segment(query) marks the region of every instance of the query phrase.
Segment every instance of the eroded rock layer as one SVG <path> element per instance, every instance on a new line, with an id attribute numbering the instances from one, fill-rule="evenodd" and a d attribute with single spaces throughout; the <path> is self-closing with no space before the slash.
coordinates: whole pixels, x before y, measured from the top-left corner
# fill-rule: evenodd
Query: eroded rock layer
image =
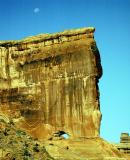
<path id="1" fill-rule="evenodd" d="M 99 53 L 93 36 L 94 28 L 85 28 L 81 29 L 71 30 L 53 34 L 45 34 L 27 38 L 19 41 L 0 41 L 0 110 L 16 119 L 22 116 L 23 117 L 21 125 L 22 127 L 27 129 L 31 133 L 38 137 L 46 137 L 59 130 L 62 130 L 69 133 L 73 137 L 96 137 L 99 133 L 101 115 L 100 111 L 99 98 L 98 81 L 102 74 L 102 70 L 101 66 Z"/>

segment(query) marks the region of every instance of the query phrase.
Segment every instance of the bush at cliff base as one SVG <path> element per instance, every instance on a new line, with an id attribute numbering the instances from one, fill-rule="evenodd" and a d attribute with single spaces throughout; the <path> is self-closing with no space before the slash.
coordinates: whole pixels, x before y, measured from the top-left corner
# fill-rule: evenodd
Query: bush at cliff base
<path id="1" fill-rule="evenodd" d="M 53 160 L 53 159 L 47 152 L 44 146 L 40 144 L 40 142 L 24 132 L 16 128 L 16 126 L 11 122 L 8 123 L 3 120 L 0 120 L 0 160 L 40 160 L 38 159 L 47 160 Z"/>

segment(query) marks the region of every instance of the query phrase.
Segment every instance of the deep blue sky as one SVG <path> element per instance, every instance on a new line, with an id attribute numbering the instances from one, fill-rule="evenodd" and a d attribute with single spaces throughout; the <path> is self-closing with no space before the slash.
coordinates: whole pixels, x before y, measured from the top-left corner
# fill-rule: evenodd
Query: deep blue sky
<path id="1" fill-rule="evenodd" d="M 34 35 L 41 33 L 62 31 L 66 29 L 70 29 L 75 28 L 92 26 L 96 28 L 95 37 L 98 47 L 100 51 L 103 69 L 103 75 L 100 81 L 101 105 L 101 109 L 103 116 L 102 121 L 101 132 L 101 136 L 109 141 L 115 142 L 119 142 L 119 137 L 121 132 L 130 132 L 130 64 L 129 66 L 130 60 L 130 0 L 0 0 L 0 40 L 20 39 L 27 36 Z M 36 9 L 34 13 L 35 8 L 39 8 L 39 11 Z"/>

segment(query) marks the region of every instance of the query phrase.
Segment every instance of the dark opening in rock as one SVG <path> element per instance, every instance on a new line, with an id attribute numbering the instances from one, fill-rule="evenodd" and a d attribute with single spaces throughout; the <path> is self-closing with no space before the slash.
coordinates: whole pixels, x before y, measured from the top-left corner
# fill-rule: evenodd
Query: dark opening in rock
<path id="1" fill-rule="evenodd" d="M 67 139 L 71 136 L 69 134 L 64 131 L 59 131 L 53 134 L 55 135 L 53 136 L 57 137 L 61 137 L 65 139 Z"/>

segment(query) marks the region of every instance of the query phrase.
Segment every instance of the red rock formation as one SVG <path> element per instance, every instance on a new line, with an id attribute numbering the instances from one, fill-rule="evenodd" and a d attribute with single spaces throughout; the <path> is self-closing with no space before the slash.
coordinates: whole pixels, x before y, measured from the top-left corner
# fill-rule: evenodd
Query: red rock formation
<path id="1" fill-rule="evenodd" d="M 52 157 L 59 155 L 60 159 L 72 160 L 76 159 L 81 160 L 85 159 L 102 160 L 125 160 L 130 158 L 121 158 L 126 156 L 121 153 L 113 146 L 109 144 L 99 137 L 101 116 L 99 98 L 98 81 L 102 74 L 102 70 L 100 62 L 100 57 L 93 34 L 94 32 L 94 28 L 85 28 L 73 30 L 65 31 L 61 33 L 51 34 L 45 34 L 27 38 L 19 41 L 0 41 L 0 120 L 1 118 L 8 123 L 10 116 L 19 127 L 24 129 L 36 137 L 46 139 L 59 130 L 67 132 L 71 137 L 70 139 L 57 141 L 52 138 L 51 145 L 47 145 L 49 141 L 46 140 L 44 145 Z"/>
<path id="2" fill-rule="evenodd" d="M 9 114 L 15 115 L 21 113 L 25 120 L 24 127 L 30 130 L 31 133 L 35 133 L 38 136 L 51 134 L 58 130 L 63 130 L 69 133 L 70 135 L 78 137 L 85 136 L 90 137 L 97 136 L 99 132 L 101 116 L 100 110 L 99 99 L 98 80 L 101 76 L 102 72 L 99 53 L 93 36 L 94 28 L 85 28 L 81 29 L 65 31 L 61 33 L 51 34 L 45 34 L 27 38 L 20 41 L 0 41 L 0 72 L 1 70 L 0 79 L 1 77 L 0 86 L 0 102 L 1 110 L 8 110 Z M 37 130 L 40 128 L 37 134 L 34 130 Z"/>

